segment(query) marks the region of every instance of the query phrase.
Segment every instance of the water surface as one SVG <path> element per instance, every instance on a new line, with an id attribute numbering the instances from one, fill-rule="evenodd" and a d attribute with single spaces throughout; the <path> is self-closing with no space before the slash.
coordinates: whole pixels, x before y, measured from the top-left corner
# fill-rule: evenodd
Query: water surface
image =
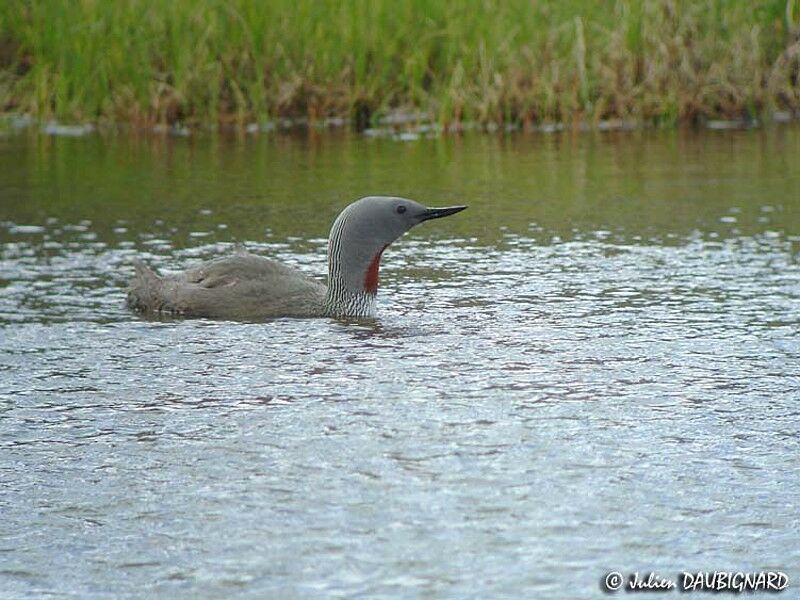
<path id="1" fill-rule="evenodd" d="M 781 570 L 796 588 L 800 570 L 798 491 L 800 480 L 800 130 L 791 127 L 761 131 L 451 138 L 402 142 L 345 136 L 180 139 L 0 137 L 0 594 L 3 598 L 74 597 L 594 597 L 607 570 L 655 572 L 674 578 L 680 570 Z M 242 246 L 322 276 L 327 229 L 339 210 L 356 197 L 378 193 L 406 195 L 431 205 L 470 204 L 468 212 L 418 227 L 384 253 L 377 321 L 287 320 L 258 323 L 142 319 L 123 308 L 133 255 L 162 270 L 178 269 Z"/>

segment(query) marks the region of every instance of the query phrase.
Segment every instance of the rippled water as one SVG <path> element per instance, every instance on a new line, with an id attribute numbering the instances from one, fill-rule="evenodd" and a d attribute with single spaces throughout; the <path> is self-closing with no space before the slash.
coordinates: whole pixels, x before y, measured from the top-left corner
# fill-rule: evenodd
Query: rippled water
<path id="1" fill-rule="evenodd" d="M 406 143 L 350 137 L 177 140 L 0 138 L 0 597 L 284 597 L 369 596 L 577 598 L 597 596 L 607 570 L 652 572 L 674 578 L 679 571 L 773 569 L 787 573 L 794 593 L 800 576 L 800 408 L 800 129 L 769 131 L 444 139 Z M 471 210 L 416 229 L 385 252 L 377 321 L 294 320 L 254 323 L 141 319 L 122 306 L 132 255 L 168 271 L 230 251 L 236 243 L 322 275 L 327 227 L 344 204 L 368 193 L 397 193 L 437 206 L 465 201 Z"/>

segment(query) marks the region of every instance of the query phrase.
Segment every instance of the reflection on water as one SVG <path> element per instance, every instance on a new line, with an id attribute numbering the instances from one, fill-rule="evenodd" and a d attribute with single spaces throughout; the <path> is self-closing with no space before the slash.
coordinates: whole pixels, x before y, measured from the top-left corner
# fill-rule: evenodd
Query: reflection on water
<path id="1" fill-rule="evenodd" d="M 781 569 L 793 580 L 800 576 L 797 511 L 800 377 L 800 174 L 800 130 L 788 128 L 764 132 L 445 139 L 403 143 L 356 139 L 169 140 L 0 138 L 0 594 L 5 598 L 66 594 L 81 596 L 270 596 L 383 595 L 593 597 L 605 572 Z M 433 204 L 470 204 L 463 217 L 418 227 L 384 254 L 377 321 L 284 320 L 264 324 L 140 319 L 122 306 L 131 256 L 142 256 L 157 268 L 174 269 L 232 250 L 236 243 L 322 275 L 327 227 L 344 204 L 367 193 L 399 193 Z"/>

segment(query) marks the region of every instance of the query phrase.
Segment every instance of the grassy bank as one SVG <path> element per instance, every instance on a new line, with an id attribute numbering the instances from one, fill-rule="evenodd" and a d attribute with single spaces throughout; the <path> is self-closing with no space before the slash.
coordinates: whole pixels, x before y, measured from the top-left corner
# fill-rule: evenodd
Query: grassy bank
<path id="1" fill-rule="evenodd" d="M 673 123 L 708 118 L 743 118 L 777 110 L 800 111 L 800 0 L 562 0 L 550 2 L 531 0 L 440 2 L 436 0 L 114 0 L 7 0 L 0 4 L 0 109 L 67 121 L 122 121 L 145 127 L 158 123 L 241 125 L 285 117 L 348 117 L 359 127 L 394 109 L 421 111 L 442 123 L 470 121 L 527 124 L 616 118 Z"/>

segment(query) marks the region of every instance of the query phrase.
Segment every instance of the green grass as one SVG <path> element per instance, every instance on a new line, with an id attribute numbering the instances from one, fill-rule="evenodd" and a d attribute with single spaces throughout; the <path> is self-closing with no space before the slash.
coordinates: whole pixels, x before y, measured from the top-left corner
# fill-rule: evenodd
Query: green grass
<path id="1" fill-rule="evenodd" d="M 800 0 L 558 0 L 467 0 L 456 2 L 428 0 L 6 0 L 0 4 L 0 110 L 68 121 L 126 122 L 144 127 L 159 123 L 241 125 L 284 117 L 306 117 L 313 121 L 330 116 L 356 117 L 364 123 L 395 109 L 423 111 L 442 124 L 466 122 L 532 124 L 551 121 L 572 122 L 614 118 L 673 123 L 708 118 L 754 117 L 773 110 L 800 110 Z"/>

